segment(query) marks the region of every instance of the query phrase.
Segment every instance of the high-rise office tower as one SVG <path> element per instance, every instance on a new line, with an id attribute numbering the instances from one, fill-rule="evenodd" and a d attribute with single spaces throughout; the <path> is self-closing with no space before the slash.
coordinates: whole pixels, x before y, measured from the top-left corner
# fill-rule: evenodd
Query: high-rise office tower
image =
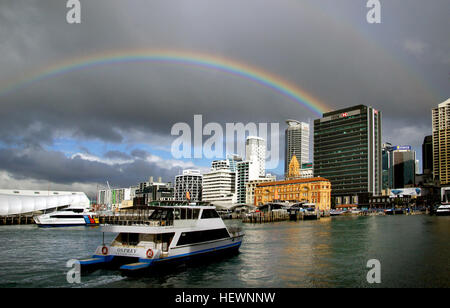
<path id="1" fill-rule="evenodd" d="M 390 143 L 383 143 L 382 148 L 382 190 L 386 190 L 390 187 L 389 180 L 390 159 L 392 144 Z"/>
<path id="2" fill-rule="evenodd" d="M 389 163 L 389 188 L 393 189 L 398 188 L 404 188 L 415 184 L 416 159 L 416 155 L 415 151 L 411 150 L 411 146 L 395 146 L 390 148 Z"/>
<path id="3" fill-rule="evenodd" d="M 246 204 L 246 186 L 248 182 L 260 178 L 259 173 L 259 164 L 255 161 L 249 160 L 245 160 L 247 161 L 242 161 L 237 163 L 236 174 L 236 202 L 239 204 Z"/>
<path id="4" fill-rule="evenodd" d="M 422 146 L 422 164 L 423 174 L 432 174 L 433 170 L 433 150 L 432 135 L 430 135 L 425 137 Z"/>
<path id="5" fill-rule="evenodd" d="M 362 193 L 371 193 L 378 196 L 381 192 L 382 175 L 381 142 L 382 129 L 381 124 L 381 112 L 365 105 L 358 105 L 352 107 L 325 113 L 322 118 L 314 120 L 314 176 L 329 179 L 332 186 L 332 196 L 337 204 L 358 203 L 358 195 Z"/>
<path id="6" fill-rule="evenodd" d="M 230 171 L 235 172 L 236 172 L 237 162 L 239 162 L 243 160 L 242 157 L 236 154 L 227 154 L 227 158 L 226 159 L 229 163 L 229 165 Z"/>
<path id="7" fill-rule="evenodd" d="M 433 154 L 433 174 L 435 179 L 439 179 L 441 185 L 446 185 L 450 184 L 450 98 L 443 103 L 439 104 L 437 108 L 432 109 L 432 132 Z"/>
<path id="8" fill-rule="evenodd" d="M 285 131 L 285 176 L 289 171 L 289 165 L 293 155 L 295 155 L 300 165 L 310 162 L 309 157 L 309 149 L 310 127 L 308 123 L 301 122 L 294 120 L 285 120 L 288 126 Z"/>
<path id="9" fill-rule="evenodd" d="M 247 161 L 252 161 L 258 164 L 259 176 L 263 177 L 265 174 L 265 170 L 266 148 L 266 144 L 264 139 L 259 137 L 253 136 L 249 136 L 246 140 L 246 151 L 245 155 Z"/>

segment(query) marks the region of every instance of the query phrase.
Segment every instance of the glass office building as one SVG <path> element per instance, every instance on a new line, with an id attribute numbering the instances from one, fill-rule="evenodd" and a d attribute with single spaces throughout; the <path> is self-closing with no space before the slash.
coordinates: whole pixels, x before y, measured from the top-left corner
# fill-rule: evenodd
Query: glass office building
<path id="1" fill-rule="evenodd" d="M 389 182 L 389 188 L 394 189 L 398 188 L 402 188 L 414 186 L 415 182 L 415 162 L 416 158 L 415 151 L 411 150 L 411 146 L 397 146 L 391 148 L 390 155 Z"/>
<path id="2" fill-rule="evenodd" d="M 381 141 L 381 120 L 382 116 L 380 112 L 371 107 L 363 105 L 358 105 L 352 107 L 330 112 L 324 113 L 322 118 L 314 120 L 314 176 L 326 178 L 331 182 L 332 190 L 331 195 L 336 204 L 358 204 L 359 194 L 366 194 L 379 195 L 381 191 L 382 176 Z"/>
<path id="3" fill-rule="evenodd" d="M 382 190 L 386 190 L 390 187 L 389 176 L 390 160 L 392 144 L 388 143 L 384 143 L 382 147 Z"/>

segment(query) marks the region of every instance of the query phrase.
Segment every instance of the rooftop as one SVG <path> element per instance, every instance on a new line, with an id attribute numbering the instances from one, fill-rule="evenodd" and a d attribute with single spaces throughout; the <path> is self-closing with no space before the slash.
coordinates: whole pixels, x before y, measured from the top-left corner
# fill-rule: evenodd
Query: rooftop
<path id="1" fill-rule="evenodd" d="M 438 105 L 439 108 L 449 106 L 450 104 L 450 98 L 448 99 L 447 100 L 443 102 Z"/>
<path id="2" fill-rule="evenodd" d="M 258 187 L 262 187 L 278 185 L 292 184 L 303 183 L 319 182 L 323 182 L 324 181 L 329 182 L 329 180 L 322 177 L 313 177 L 315 178 L 310 178 L 296 179 L 288 180 L 274 181 L 262 183 L 255 185 Z"/>

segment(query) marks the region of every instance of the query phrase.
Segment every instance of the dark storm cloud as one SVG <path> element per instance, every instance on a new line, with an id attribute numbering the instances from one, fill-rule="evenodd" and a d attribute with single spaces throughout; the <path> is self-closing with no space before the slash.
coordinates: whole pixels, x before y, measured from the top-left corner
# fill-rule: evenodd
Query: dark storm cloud
<path id="1" fill-rule="evenodd" d="M 13 80 L 22 80 L 56 63 L 113 50 L 164 48 L 196 51 L 238 60 L 271 72 L 299 86 L 335 109 L 358 104 L 372 105 L 383 112 L 385 135 L 393 143 L 401 142 L 396 131 L 405 135 L 405 127 L 430 127 L 430 109 L 450 96 L 448 84 L 450 49 L 448 38 L 448 11 L 442 10 L 449 5 L 441 0 L 431 2 L 411 1 L 406 5 L 399 1 L 382 2 L 383 21 L 382 25 L 367 25 L 365 1 L 309 1 L 303 0 L 249 1 L 176 1 L 112 0 L 82 1 L 82 24 L 67 25 L 65 1 L 16 0 L 0 2 L 0 91 Z M 147 143 L 166 147 L 174 139 L 170 134 L 171 126 L 178 121 L 192 124 L 194 114 L 202 114 L 204 122 L 280 122 L 281 130 L 286 117 L 307 121 L 319 117 L 303 106 L 275 92 L 247 80 L 215 71 L 176 64 L 134 63 L 121 63 L 86 68 L 36 81 L 0 97 L 0 141 L 20 149 L 51 145 L 54 139 L 64 137 L 79 140 L 94 140 L 100 143 Z M 108 152 L 104 158 L 136 159 L 129 165 L 109 165 L 77 158 L 67 158 L 62 153 L 40 150 L 35 158 L 12 149 L 3 148 L 0 166 L 15 176 L 51 179 L 56 182 L 103 181 L 109 177 L 133 181 L 125 172 L 133 172 L 141 167 L 139 174 L 147 173 L 169 175 L 169 171 L 156 169 L 143 160 L 149 153 L 136 148 L 131 154 Z M 75 167 L 79 168 L 74 174 L 66 176 Z"/>
<path id="2" fill-rule="evenodd" d="M 133 160 L 132 162 L 120 164 L 109 164 L 102 162 L 84 159 L 79 155 L 75 155 L 71 158 L 67 157 L 62 153 L 58 151 L 52 151 L 37 147 L 20 149 L 16 148 L 4 149 L 0 149 L 0 170 L 7 171 L 14 179 L 33 179 L 55 183 L 67 184 L 78 183 L 103 183 L 107 181 L 116 187 L 121 186 L 127 187 L 147 179 L 149 175 L 161 176 L 165 181 L 173 181 L 174 175 L 178 173 L 178 168 L 162 168 L 155 163 L 149 162 L 142 159 Z M 122 155 L 117 152 L 112 155 L 116 157 Z"/>

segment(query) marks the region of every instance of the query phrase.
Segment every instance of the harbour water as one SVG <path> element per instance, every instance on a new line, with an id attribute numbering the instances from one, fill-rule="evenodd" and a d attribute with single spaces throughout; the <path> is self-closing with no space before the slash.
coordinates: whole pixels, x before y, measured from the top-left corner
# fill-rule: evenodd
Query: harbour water
<path id="1" fill-rule="evenodd" d="M 263 224 L 243 224 L 235 220 L 226 221 L 227 224 L 240 224 L 247 233 L 239 254 L 228 258 L 190 267 L 180 267 L 167 273 L 156 273 L 148 277 L 126 278 L 114 271 L 101 271 L 88 276 L 83 276 L 80 284 L 69 284 L 66 279 L 68 269 L 65 265 L 69 259 L 88 257 L 102 241 L 102 234 L 98 227 L 84 227 L 40 229 L 34 225 L 0 227 L 0 287 L 112 287 L 219 288 L 240 288 L 253 287 L 257 288 L 324 287 L 450 287 L 450 217 L 439 217 L 424 215 L 399 216 L 347 217 L 322 218 L 318 221 L 282 222 Z M 369 270 L 366 266 L 369 259 L 378 259 L 381 264 L 381 284 L 369 284 L 365 278 Z M 113 235 L 105 234 L 105 241 L 110 241 Z"/>

